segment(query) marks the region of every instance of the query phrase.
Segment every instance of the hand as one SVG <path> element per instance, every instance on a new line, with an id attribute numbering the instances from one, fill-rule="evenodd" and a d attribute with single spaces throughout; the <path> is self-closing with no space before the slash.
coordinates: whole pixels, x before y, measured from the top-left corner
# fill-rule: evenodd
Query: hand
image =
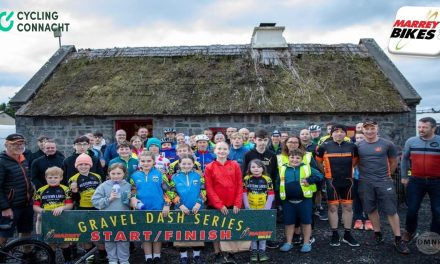
<path id="1" fill-rule="evenodd" d="M 233 209 L 233 213 L 236 214 L 240 211 L 240 208 L 236 206 L 234 206 Z"/>
<path id="2" fill-rule="evenodd" d="M 302 179 L 304 180 L 301 180 L 302 185 L 307 186 L 309 186 L 309 184 L 307 180 L 306 179 Z"/>
<path id="3" fill-rule="evenodd" d="M 223 206 L 220 210 L 223 215 L 228 215 L 228 208 L 227 210 L 226 206 Z"/>
<path id="4" fill-rule="evenodd" d="M 2 210 L 2 216 L 4 217 L 8 217 L 12 219 L 13 219 L 13 212 L 11 208 L 8 208 L 10 209 Z"/>
<path id="5" fill-rule="evenodd" d="M 179 205 L 181 206 L 179 207 L 182 212 L 186 215 L 189 215 L 190 211 L 189 210 L 186 206 L 182 204 L 183 205 Z"/>
<path id="6" fill-rule="evenodd" d="M 170 206 L 166 205 L 163 207 L 162 213 L 163 217 L 167 217 L 170 210 Z"/>
<path id="7" fill-rule="evenodd" d="M 118 193 L 112 191 L 110 194 L 109 201 L 110 202 L 111 202 L 116 199 L 117 199 Z"/>
<path id="8" fill-rule="evenodd" d="M 406 188 L 408 184 L 409 180 L 409 178 L 403 178 L 402 177 L 401 182 L 404 186 Z"/>
<path id="9" fill-rule="evenodd" d="M 71 183 L 70 188 L 73 193 L 77 193 L 78 191 L 77 182 L 75 181 Z"/>
<path id="10" fill-rule="evenodd" d="M 54 216 L 58 216 L 61 215 L 64 210 L 64 206 L 60 206 L 62 207 L 59 207 L 53 210 L 53 214 Z"/>
<path id="11" fill-rule="evenodd" d="M 192 212 L 195 214 L 197 214 L 201 206 L 201 204 L 197 203 L 196 203 L 192 209 Z"/>

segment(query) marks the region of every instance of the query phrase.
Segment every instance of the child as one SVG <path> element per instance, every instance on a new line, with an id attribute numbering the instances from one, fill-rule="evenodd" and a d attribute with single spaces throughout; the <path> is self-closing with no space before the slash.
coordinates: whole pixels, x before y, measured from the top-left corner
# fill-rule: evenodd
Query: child
<path id="1" fill-rule="evenodd" d="M 112 210 L 114 211 L 129 210 L 129 202 L 131 190 L 131 186 L 124 178 L 126 177 L 127 171 L 126 167 L 120 163 L 115 163 L 109 166 L 108 173 L 110 179 L 99 185 L 92 197 L 92 202 L 95 207 L 100 210 Z M 120 264 L 128 264 L 130 253 L 129 246 L 130 242 L 105 242 L 105 248 L 108 256 L 109 264 L 118 264 L 118 260 Z"/>
<path id="2" fill-rule="evenodd" d="M 68 187 L 61 184 L 63 176 L 63 172 L 61 168 L 53 166 L 47 169 L 45 173 L 45 177 L 48 184 L 38 189 L 34 196 L 34 200 L 33 209 L 37 213 L 36 230 L 36 234 L 41 234 L 41 213 L 46 210 L 52 210 L 54 216 L 59 216 L 65 210 L 71 210 L 73 207 L 73 203 L 70 197 L 70 193 Z M 62 252 L 64 258 L 65 264 L 69 264 L 72 263 L 71 255 L 71 251 L 68 244 L 61 244 Z M 55 244 L 50 246 L 55 250 Z"/>
<path id="3" fill-rule="evenodd" d="M 137 159 L 137 158 L 144 149 L 144 145 L 142 140 L 141 137 L 137 136 L 133 136 L 130 140 L 131 145 L 133 146 L 132 151 L 132 157 Z"/>
<path id="4" fill-rule="evenodd" d="M 280 197 L 284 214 L 283 218 L 285 226 L 286 242 L 279 250 L 283 252 L 288 252 L 293 248 L 292 243 L 294 228 L 297 218 L 300 220 L 304 242 L 300 252 L 306 253 L 311 251 L 312 247 L 310 242 L 312 217 L 313 201 L 312 203 L 313 192 L 316 192 L 316 187 L 315 183 L 321 180 L 323 176 L 319 171 L 313 168 L 308 164 L 303 164 L 303 158 L 305 154 L 305 151 L 301 149 L 295 149 L 290 151 L 289 152 L 289 163 L 282 166 L 280 170 L 280 180 L 279 189 Z"/>
<path id="5" fill-rule="evenodd" d="M 173 200 L 176 208 L 178 208 L 187 215 L 191 212 L 195 214 L 203 207 L 206 200 L 205 181 L 203 177 L 198 173 L 194 171 L 194 156 L 187 154 L 180 155 L 179 164 L 180 170 L 171 177 L 169 197 Z M 188 257 L 187 251 L 189 248 L 182 247 L 180 250 L 180 264 L 192 263 L 191 262 Z M 200 251 L 203 247 L 193 247 L 193 255 L 194 263 L 199 264 L 204 263 L 200 256 Z"/>
<path id="6" fill-rule="evenodd" d="M 214 160 L 215 160 L 215 156 L 208 150 L 209 143 L 209 139 L 206 135 L 200 134 L 202 135 L 198 135 L 195 137 L 196 145 L 197 149 L 195 153 L 197 160 L 201 165 L 202 172 L 206 171 L 205 170 L 206 165 L 210 163 Z"/>
<path id="7" fill-rule="evenodd" d="M 243 181 L 243 202 L 246 209 L 264 209 L 266 210 L 271 209 L 274 198 L 274 193 L 272 181 L 270 177 L 266 175 L 265 167 L 261 160 L 257 159 L 250 160 L 248 171 Z M 266 249 L 266 240 L 261 240 L 259 241 L 252 241 L 251 246 L 252 250 L 250 260 L 251 262 L 262 261 L 268 261 L 269 259 L 265 251 Z M 233 142 L 233 136 L 231 136 Z"/>
<path id="8" fill-rule="evenodd" d="M 155 167 L 163 174 L 167 173 L 170 163 L 169 159 L 166 158 L 160 154 L 161 146 L 161 141 L 157 138 L 150 138 L 147 143 L 146 150 L 149 151 L 153 153 L 155 157 Z"/>
<path id="9" fill-rule="evenodd" d="M 93 164 L 90 156 L 84 153 L 79 155 L 76 159 L 75 163 L 75 167 L 78 171 L 78 173 L 74 174 L 68 181 L 72 195 L 72 199 L 77 203 L 79 203 L 78 210 L 96 210 L 92 203 L 92 197 L 96 189 L 101 183 L 101 175 L 91 172 L 90 170 Z M 103 244 L 98 244 L 99 258 L 99 262 L 104 262 L 106 257 L 105 249 Z M 85 243 L 83 247 L 87 252 L 92 249 L 92 243 Z"/>
<path id="10" fill-rule="evenodd" d="M 206 166 L 205 175 L 208 204 L 210 208 L 213 208 L 221 211 L 223 215 L 227 215 L 229 213 L 228 209 L 233 209 L 234 214 L 238 213 L 242 205 L 243 186 L 241 169 L 238 163 L 227 159 L 229 152 L 229 145 L 225 142 L 218 142 L 214 148 L 214 152 L 216 155 L 216 160 L 215 160 Z M 220 243 L 217 241 L 213 243 L 216 263 L 232 262 L 235 263 L 234 257 L 231 253 L 224 257 L 220 250 Z"/>
<path id="11" fill-rule="evenodd" d="M 166 193 L 169 189 L 169 185 L 167 177 L 154 167 L 154 163 L 155 157 L 153 153 L 148 151 L 142 153 L 139 157 L 139 163 L 140 171 L 135 172 L 132 176 L 131 180 L 136 186 L 136 192 L 135 197 L 131 198 L 131 202 L 132 206 L 139 210 L 162 210 L 163 217 L 167 217 L 170 209 L 171 202 Z M 143 242 L 142 246 L 144 250 L 146 263 L 161 263 L 161 242 Z"/>
<path id="12" fill-rule="evenodd" d="M 244 146 L 243 143 L 243 135 L 237 132 L 233 132 L 230 136 L 231 144 L 230 152 L 228 156 L 229 159 L 237 161 L 242 168 L 243 165 L 244 157 L 246 153 L 250 151 L 250 149 L 248 146 Z"/>
<path id="13" fill-rule="evenodd" d="M 170 138 L 165 137 L 160 140 L 161 144 L 161 155 L 166 158 L 171 162 L 174 162 L 176 159 L 176 152 L 175 145 L 173 145 L 173 143 L 174 141 Z"/>
<path id="14" fill-rule="evenodd" d="M 137 171 L 138 167 L 138 161 L 137 159 L 132 157 L 132 151 L 129 142 L 125 141 L 118 144 L 117 145 L 117 152 L 119 156 L 111 160 L 108 165 L 109 167 L 114 164 L 117 163 L 123 164 L 127 169 L 127 171 L 126 180 L 130 180 L 129 179 L 134 172 Z"/>
<path id="15" fill-rule="evenodd" d="M 177 145 L 176 149 L 179 159 L 170 164 L 168 171 L 168 176 L 170 180 L 171 178 L 171 176 L 178 172 L 179 172 L 180 168 L 179 164 L 180 162 L 180 158 L 184 155 L 189 155 L 193 156 L 192 153 L 191 147 L 189 145 L 185 144 L 183 145 Z M 193 169 L 197 172 L 201 174 L 202 173 L 201 168 L 201 166 L 199 162 L 196 161 L 195 160 Z"/>

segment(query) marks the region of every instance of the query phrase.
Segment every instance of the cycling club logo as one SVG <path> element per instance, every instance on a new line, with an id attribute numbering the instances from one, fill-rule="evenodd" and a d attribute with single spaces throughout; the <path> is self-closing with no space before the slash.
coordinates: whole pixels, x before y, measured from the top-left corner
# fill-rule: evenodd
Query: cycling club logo
<path id="1" fill-rule="evenodd" d="M 389 52 L 395 54 L 400 54 L 426 56 L 436 56 L 440 55 L 440 7 L 422 7 L 404 6 L 399 9 L 396 16 L 390 36 L 390 39 L 388 47 Z"/>
<path id="2" fill-rule="evenodd" d="M 0 13 L 0 31 L 10 31 L 12 28 L 14 24 L 14 21 L 10 19 L 13 17 L 14 13 L 15 12 L 10 12 L 9 14 L 5 11 L 4 11 Z"/>

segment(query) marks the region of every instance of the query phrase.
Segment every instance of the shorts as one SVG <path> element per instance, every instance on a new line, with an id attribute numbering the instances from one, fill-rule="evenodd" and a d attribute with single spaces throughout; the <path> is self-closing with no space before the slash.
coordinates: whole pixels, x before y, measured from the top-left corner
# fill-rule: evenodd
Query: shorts
<path id="1" fill-rule="evenodd" d="M 359 194 L 361 198 L 363 205 L 364 212 L 368 214 L 373 212 L 378 209 L 389 217 L 397 213 L 397 196 L 394 185 L 392 179 L 384 179 L 386 180 L 373 181 L 359 180 Z"/>
<path id="2" fill-rule="evenodd" d="M 312 215 L 313 203 L 311 198 L 304 198 L 301 202 L 297 203 L 293 203 L 287 200 L 282 200 L 283 216 L 283 221 L 285 225 L 302 224 L 312 224 Z"/>
<path id="3" fill-rule="evenodd" d="M 353 200 L 353 179 L 347 179 L 339 182 L 336 185 L 334 179 L 326 179 L 326 183 L 327 199 L 328 204 L 352 204 Z"/>
<path id="4" fill-rule="evenodd" d="M 33 207 L 32 205 L 27 207 L 21 208 L 13 208 L 13 223 L 10 229 L 2 230 L 0 230 L 0 237 L 13 237 L 15 231 L 16 229 L 18 233 L 31 233 L 33 230 L 33 226 L 34 214 Z"/>

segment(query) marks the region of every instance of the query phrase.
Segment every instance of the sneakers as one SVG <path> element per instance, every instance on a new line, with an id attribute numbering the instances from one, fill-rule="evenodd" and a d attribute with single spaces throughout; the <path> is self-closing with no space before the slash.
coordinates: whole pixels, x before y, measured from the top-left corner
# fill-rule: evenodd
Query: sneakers
<path id="1" fill-rule="evenodd" d="M 146 260 L 145 263 L 148 264 L 153 264 L 153 260 L 154 259 L 150 258 Z"/>
<path id="2" fill-rule="evenodd" d="M 407 245 L 407 242 L 406 242 L 402 240 L 398 241 L 400 242 L 395 242 L 395 244 L 394 245 L 396 250 L 400 253 L 406 255 L 410 253 L 410 251 Z"/>
<path id="3" fill-rule="evenodd" d="M 217 253 L 215 256 L 215 262 L 216 264 L 220 264 L 227 263 L 225 258 L 223 254 L 221 253 Z"/>
<path id="4" fill-rule="evenodd" d="M 364 225 L 364 229 L 368 231 L 374 230 L 373 227 L 373 226 L 370 220 L 366 220 Z"/>
<path id="5" fill-rule="evenodd" d="M 179 261 L 179 264 L 190 264 L 191 263 L 188 258 L 189 257 L 181 257 Z"/>
<path id="6" fill-rule="evenodd" d="M 294 234 L 293 236 L 292 243 L 293 245 L 297 245 L 302 244 L 302 238 L 300 234 Z"/>
<path id="7" fill-rule="evenodd" d="M 378 235 L 376 234 L 375 233 L 373 239 L 376 245 L 379 245 L 383 243 L 384 241 L 383 235 L 381 234 Z"/>
<path id="8" fill-rule="evenodd" d="M 416 232 L 412 233 L 408 232 L 409 231 L 404 231 L 403 235 L 402 236 L 402 240 L 408 243 L 408 244 L 415 240 L 419 235 L 420 234 Z"/>
<path id="9" fill-rule="evenodd" d="M 352 237 L 351 233 L 345 233 L 343 239 L 342 237 L 342 242 L 346 243 L 347 244 L 352 247 L 359 247 L 360 245 L 357 240 Z"/>
<path id="10" fill-rule="evenodd" d="M 261 250 L 258 251 L 259 261 L 262 262 L 266 261 L 270 260 L 270 259 L 266 252 Z"/>
<path id="11" fill-rule="evenodd" d="M 225 257 L 226 263 L 230 263 L 235 264 L 238 262 L 236 262 L 234 254 L 230 253 L 228 253 Z"/>
<path id="12" fill-rule="evenodd" d="M 338 234 L 337 233 L 333 233 L 331 239 L 330 246 L 337 247 L 335 246 L 340 246 L 340 238 Z"/>
<path id="13" fill-rule="evenodd" d="M 322 221 L 327 221 L 328 219 L 328 215 L 327 211 L 321 208 L 320 210 L 319 208 L 319 219 Z"/>
<path id="14" fill-rule="evenodd" d="M 200 256 L 195 256 L 193 259 L 193 263 L 196 264 L 204 264 L 204 262 Z"/>
<path id="15" fill-rule="evenodd" d="M 250 261 L 253 262 L 258 262 L 258 251 L 256 250 L 252 250 L 251 252 Z"/>
<path id="16" fill-rule="evenodd" d="M 157 257 L 153 258 L 153 264 L 161 264 L 162 262 L 160 257 Z"/>
<path id="17" fill-rule="evenodd" d="M 364 229 L 364 225 L 362 221 L 363 220 L 356 220 L 354 224 L 353 229 L 362 230 Z"/>
<path id="18" fill-rule="evenodd" d="M 307 253 L 311 251 L 312 249 L 312 244 L 310 243 L 305 243 L 300 250 L 300 252 L 305 253 Z"/>
<path id="19" fill-rule="evenodd" d="M 277 248 L 281 245 L 280 244 L 278 241 L 267 240 L 266 245 L 267 248 L 272 248 L 270 249 Z"/>
<path id="20" fill-rule="evenodd" d="M 290 251 L 293 247 L 293 245 L 289 243 L 284 243 L 282 247 L 281 246 L 279 250 L 282 252 L 286 252 Z"/>

